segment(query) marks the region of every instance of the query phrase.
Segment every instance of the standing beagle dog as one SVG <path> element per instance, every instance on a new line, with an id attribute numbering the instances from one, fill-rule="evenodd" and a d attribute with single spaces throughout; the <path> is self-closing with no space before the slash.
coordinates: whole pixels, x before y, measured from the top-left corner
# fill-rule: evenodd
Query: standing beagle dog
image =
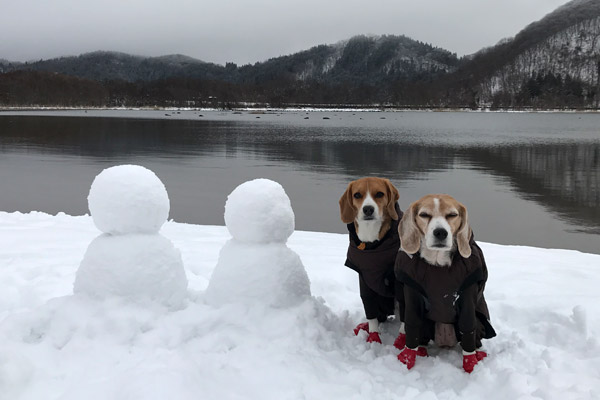
<path id="1" fill-rule="evenodd" d="M 395 264 L 396 279 L 402 290 L 404 298 L 399 300 L 404 310 L 404 322 L 406 345 L 398 357 L 409 369 L 413 367 L 417 356 L 427 356 L 426 346 L 432 338 L 438 346 L 453 347 L 460 341 L 463 352 L 463 367 L 466 372 L 472 372 L 475 365 L 488 355 L 480 349 L 482 340 L 496 335 L 489 321 L 489 311 L 483 294 L 488 273 L 483 253 L 476 243 L 470 226 L 466 207 L 449 195 L 436 194 L 426 196 L 411 204 L 398 225 L 402 245 Z"/>
<path id="2" fill-rule="evenodd" d="M 399 198 L 398 191 L 387 178 L 367 177 L 351 182 L 339 201 L 341 220 L 347 225 L 350 240 L 345 265 L 359 273 L 360 294 L 368 322 L 359 324 L 354 330 L 356 336 L 361 329 L 368 332 L 367 342 L 381 342 L 379 334 L 379 324 L 387 320 L 388 316 L 393 315 L 395 310 L 395 290 L 394 263 L 400 247 L 400 241 L 398 233 L 398 224 L 402 214 L 397 202 Z"/>

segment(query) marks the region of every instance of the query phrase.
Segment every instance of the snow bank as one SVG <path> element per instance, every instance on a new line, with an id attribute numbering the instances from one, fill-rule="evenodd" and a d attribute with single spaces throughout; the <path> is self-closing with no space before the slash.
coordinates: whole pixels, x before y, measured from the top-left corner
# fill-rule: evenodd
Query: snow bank
<path id="1" fill-rule="evenodd" d="M 470 375 L 462 372 L 460 349 L 430 349 L 431 358 L 423 359 L 410 371 L 398 362 L 392 342 L 397 332 L 397 324 L 384 324 L 382 334 L 383 345 L 365 343 L 364 336 L 355 337 L 351 328 L 363 318 L 356 273 L 343 266 L 348 239 L 346 235 L 296 232 L 288 239 L 289 248 L 299 254 L 309 276 L 313 297 L 284 309 L 238 302 L 215 307 L 205 302 L 205 292 L 224 243 L 232 240 L 225 227 L 199 226 L 167 222 L 160 231 L 179 248 L 189 280 L 186 308 L 168 312 L 158 303 L 140 304 L 118 296 L 99 302 L 72 294 L 72 284 L 86 248 L 97 232 L 90 217 L 51 216 L 39 213 L 0 213 L 0 349 L 0 398 L 13 400 L 46 399 L 156 399 L 168 397 L 179 399 L 217 398 L 222 399 L 418 399 L 600 399 L 600 291 L 600 256 L 572 251 L 503 246 L 480 243 L 487 259 L 490 276 L 485 292 L 498 336 L 484 343 L 489 355 Z"/>
<path id="2" fill-rule="evenodd" d="M 94 179 L 88 197 L 88 206 L 94 221 L 100 231 L 111 234 L 136 233 L 156 233 L 166 221 L 169 213 L 170 204 L 166 188 L 157 176 L 151 171 L 141 166 L 133 165 L 121 165 L 105 169 Z"/>

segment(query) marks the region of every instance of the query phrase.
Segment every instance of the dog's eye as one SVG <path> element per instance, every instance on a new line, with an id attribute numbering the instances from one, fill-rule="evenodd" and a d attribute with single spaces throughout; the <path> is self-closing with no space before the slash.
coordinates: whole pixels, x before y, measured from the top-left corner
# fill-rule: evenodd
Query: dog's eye
<path id="1" fill-rule="evenodd" d="M 361 193 L 358 192 L 353 195 L 353 196 L 355 199 L 359 199 L 363 197 L 362 196 Z"/>
<path id="2" fill-rule="evenodd" d="M 431 218 L 431 215 L 424 212 L 420 212 L 422 213 L 419 213 L 419 217 L 426 218 Z"/>
<path id="3" fill-rule="evenodd" d="M 446 214 L 446 218 L 453 218 L 458 216 L 458 214 L 456 213 L 451 213 L 447 215 Z"/>
<path id="4" fill-rule="evenodd" d="M 384 193 L 382 192 L 377 192 L 375 196 L 375 198 L 382 198 L 384 195 Z"/>

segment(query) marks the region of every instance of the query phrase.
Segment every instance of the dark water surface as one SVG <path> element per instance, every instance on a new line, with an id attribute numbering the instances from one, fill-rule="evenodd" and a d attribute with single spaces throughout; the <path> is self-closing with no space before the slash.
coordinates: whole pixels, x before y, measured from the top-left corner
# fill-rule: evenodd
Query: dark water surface
<path id="1" fill-rule="evenodd" d="M 565 248 L 600 253 L 600 115 L 567 113 L 335 112 L 292 112 L 263 114 L 195 111 L 40 111 L 34 112 L 0 112 L 0 210 L 28 212 L 34 210 L 55 213 L 62 211 L 74 215 L 87 213 L 87 195 L 91 182 L 102 169 L 116 164 L 131 163 L 143 165 L 153 170 L 166 185 L 171 201 L 171 218 L 180 222 L 223 225 L 223 210 L 227 195 L 241 182 L 260 177 L 276 180 L 283 185 L 291 199 L 296 216 L 296 229 L 344 233 L 345 228 L 339 220 L 338 200 L 349 181 L 365 175 L 387 176 L 399 188 L 401 209 L 425 194 L 442 192 L 453 195 L 468 207 L 472 225 L 480 241 L 553 248 Z"/>

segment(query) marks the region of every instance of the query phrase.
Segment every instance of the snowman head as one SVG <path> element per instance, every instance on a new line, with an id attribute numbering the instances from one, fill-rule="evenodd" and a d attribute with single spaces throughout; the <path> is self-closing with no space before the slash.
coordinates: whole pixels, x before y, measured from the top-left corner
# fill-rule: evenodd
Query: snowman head
<path id="1" fill-rule="evenodd" d="M 269 179 L 256 179 L 242 184 L 232 191 L 228 197 L 225 206 L 225 212 L 224 216 L 226 225 L 231 235 L 238 241 L 249 243 L 271 243 L 276 242 L 285 243 L 294 230 L 295 226 L 295 218 L 289 198 L 280 184 Z"/>
<path id="2" fill-rule="evenodd" d="M 144 233 L 157 233 L 166 221 L 169 213 L 170 203 L 166 189 L 162 182 L 152 171 L 141 166 L 133 165 L 121 165 L 105 169 L 93 180 L 88 197 L 88 206 L 94 222 L 98 229 L 105 233 L 111 234 Z"/>

